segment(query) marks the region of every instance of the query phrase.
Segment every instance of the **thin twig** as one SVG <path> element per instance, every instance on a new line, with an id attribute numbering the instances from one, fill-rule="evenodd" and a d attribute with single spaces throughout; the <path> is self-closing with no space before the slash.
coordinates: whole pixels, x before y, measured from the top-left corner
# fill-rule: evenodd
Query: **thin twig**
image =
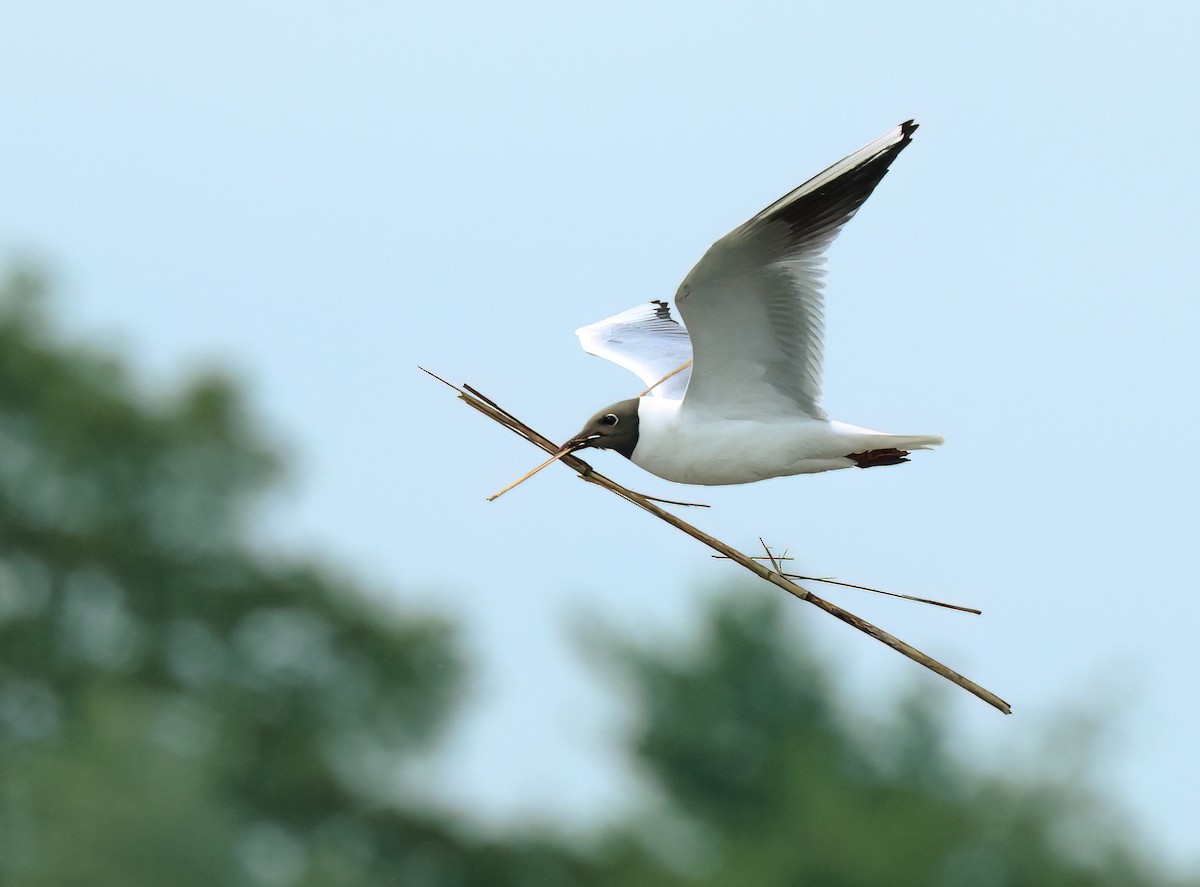
<path id="1" fill-rule="evenodd" d="M 812 577 L 789 573 L 784 573 L 785 577 L 793 580 L 814 581 L 837 586 L 872 592 L 877 594 L 894 597 L 976 615 L 983 615 L 979 609 L 925 598 L 887 591 L 875 588 L 840 581 L 830 578 Z"/>
<path id="2" fill-rule="evenodd" d="M 655 389 L 671 378 L 693 365 L 692 364 L 692 359 L 688 359 L 678 367 L 641 392 L 638 396 L 639 398 L 648 395 Z"/>
<path id="3" fill-rule="evenodd" d="M 773 560 L 784 561 L 791 561 L 796 558 L 785 555 L 759 556 L 747 556 L 759 561 L 769 561 Z M 709 555 L 713 559 L 730 559 L 723 555 Z M 810 577 L 802 577 L 805 578 L 812 578 Z"/>
<path id="4" fill-rule="evenodd" d="M 783 575 L 783 571 L 778 559 L 775 556 L 765 542 L 762 537 L 759 537 L 759 542 L 763 547 L 767 557 L 770 561 L 776 573 Z"/>
<path id="5" fill-rule="evenodd" d="M 659 507 L 645 497 L 596 472 L 589 464 L 571 453 L 558 460 L 579 474 L 584 481 L 604 488 L 684 532 L 758 576 L 797 598 L 813 605 L 897 651 L 971 693 L 1006 714 L 1011 714 L 1011 706 L 998 696 L 896 637 L 796 584 L 777 570 L 769 569 L 756 560 L 686 522 L 674 514 Z M 467 404 L 503 425 L 548 453 L 555 454 L 559 447 L 489 399 L 470 387 L 459 388 L 447 382 Z"/>
<path id="6" fill-rule="evenodd" d="M 644 494 L 639 494 L 650 501 L 665 504 L 675 505 L 683 507 L 704 508 L 711 508 L 708 504 L 688 502 L 684 501 L 666 499 Z"/>
<path id="7" fill-rule="evenodd" d="M 882 588 L 872 588 L 868 586 L 858 586 L 851 582 L 840 582 L 832 576 L 803 576 L 797 573 L 784 573 L 785 579 L 799 580 L 806 582 L 822 582 L 828 586 L 839 586 L 843 588 L 856 588 L 861 592 L 869 592 L 886 595 L 890 598 L 900 598 L 914 601 L 918 604 L 928 604 L 978 616 L 983 616 L 983 611 L 957 604 L 948 604 L 943 600 L 933 600 L 929 598 L 918 598 L 911 594 L 901 594 L 897 592 L 884 592 Z M 769 561 L 773 563 L 781 561 L 794 561 L 795 557 L 787 557 L 787 548 L 782 555 L 754 555 L 755 561 Z M 716 561 L 729 561 L 725 555 L 708 555 Z M 769 551 L 767 544 L 763 543 L 763 547 Z M 758 541 L 762 542 L 761 536 Z"/>
<path id="8" fill-rule="evenodd" d="M 553 455 L 548 459 L 526 473 L 491 496 L 487 497 L 488 502 L 494 501 L 504 494 L 535 475 L 550 465 L 562 458 L 569 450 L 564 449 Z"/>
<path id="9" fill-rule="evenodd" d="M 457 386 L 425 368 L 418 365 L 418 369 L 456 391 L 461 391 Z"/>

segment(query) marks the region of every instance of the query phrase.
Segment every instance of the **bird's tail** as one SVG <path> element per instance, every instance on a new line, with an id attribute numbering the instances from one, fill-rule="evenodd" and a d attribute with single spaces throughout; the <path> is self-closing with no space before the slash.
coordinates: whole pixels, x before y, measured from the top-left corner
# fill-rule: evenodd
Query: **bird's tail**
<path id="1" fill-rule="evenodd" d="M 944 438 L 936 435 L 913 436 L 882 434 L 878 436 L 878 446 L 909 451 L 921 449 L 930 449 L 944 444 Z"/>

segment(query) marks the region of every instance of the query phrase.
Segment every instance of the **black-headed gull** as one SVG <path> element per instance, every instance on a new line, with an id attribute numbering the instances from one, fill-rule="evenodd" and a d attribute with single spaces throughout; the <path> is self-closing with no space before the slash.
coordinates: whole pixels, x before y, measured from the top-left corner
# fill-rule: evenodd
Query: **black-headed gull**
<path id="1" fill-rule="evenodd" d="M 715 243 L 685 278 L 674 298 L 686 328 L 673 320 L 666 302 L 655 301 L 577 330 L 585 350 L 632 370 L 652 391 L 640 397 L 615 403 L 597 412 L 560 453 L 590 447 L 616 450 L 644 469 L 671 482 L 706 485 L 742 484 L 773 477 L 904 463 L 911 451 L 939 446 L 944 439 L 930 435 L 892 435 L 830 420 L 820 404 L 823 296 L 827 248 L 876 187 L 918 127 L 911 119 L 820 173 Z M 663 379 L 691 359 L 691 367 Z"/>

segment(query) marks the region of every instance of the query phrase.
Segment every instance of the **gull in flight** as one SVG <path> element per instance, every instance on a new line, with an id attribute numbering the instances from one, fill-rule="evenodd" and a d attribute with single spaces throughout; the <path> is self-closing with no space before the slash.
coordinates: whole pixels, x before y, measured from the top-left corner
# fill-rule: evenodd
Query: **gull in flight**
<path id="1" fill-rule="evenodd" d="M 684 279 L 674 298 L 683 326 L 674 319 L 666 302 L 654 301 L 577 330 L 584 350 L 633 371 L 650 389 L 641 396 L 602 408 L 556 455 L 560 456 L 586 448 L 613 449 L 653 475 L 684 484 L 725 485 L 852 467 L 866 468 L 904 463 L 912 451 L 938 446 L 944 439 L 933 435 L 893 435 L 831 420 L 821 405 L 823 291 L 827 248 L 874 190 L 918 127 L 911 119 L 824 170 L 716 242 Z"/>

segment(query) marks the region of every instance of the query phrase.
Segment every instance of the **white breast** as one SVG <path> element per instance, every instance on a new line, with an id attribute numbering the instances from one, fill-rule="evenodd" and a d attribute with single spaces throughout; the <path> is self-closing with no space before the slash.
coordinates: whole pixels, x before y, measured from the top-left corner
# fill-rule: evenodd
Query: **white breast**
<path id="1" fill-rule="evenodd" d="M 684 408 L 681 401 L 644 397 L 639 400 L 639 438 L 631 460 L 644 469 L 669 481 L 705 485 L 742 484 L 773 477 L 833 470 L 854 464 L 844 456 L 856 450 L 854 442 L 860 435 L 845 431 L 851 427 L 796 414 L 764 420 L 719 417 Z"/>

